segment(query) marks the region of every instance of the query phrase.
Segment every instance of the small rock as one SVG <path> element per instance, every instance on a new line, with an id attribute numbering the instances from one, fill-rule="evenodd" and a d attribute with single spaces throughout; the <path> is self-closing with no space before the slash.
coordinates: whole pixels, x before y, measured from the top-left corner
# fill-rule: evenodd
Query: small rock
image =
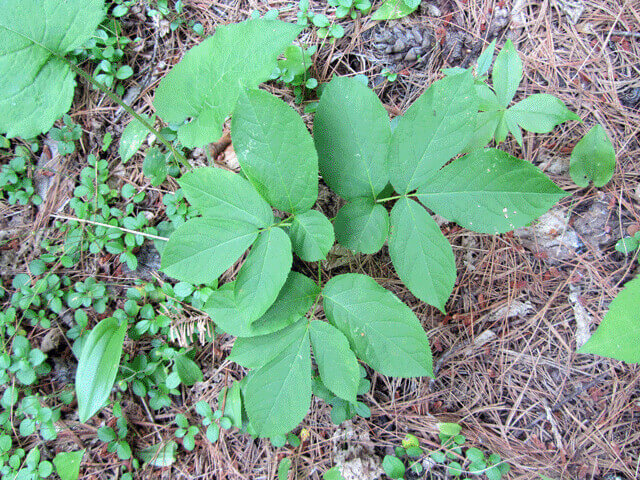
<path id="1" fill-rule="evenodd" d="M 582 0 L 554 0 L 554 2 L 563 13 L 568 17 L 571 24 L 577 24 L 585 8 L 584 4 Z"/>
<path id="2" fill-rule="evenodd" d="M 345 480 L 376 480 L 384 473 L 381 467 L 381 460 L 374 452 L 372 443 L 367 431 L 357 431 L 352 422 L 349 421 L 342 424 L 342 428 L 339 428 L 335 433 L 332 439 L 334 458 L 335 463 Z"/>
<path id="3" fill-rule="evenodd" d="M 40 345 L 40 349 L 43 353 L 47 353 L 57 349 L 63 337 L 63 334 L 59 328 L 54 327 L 49 329 L 43 338 Z"/>

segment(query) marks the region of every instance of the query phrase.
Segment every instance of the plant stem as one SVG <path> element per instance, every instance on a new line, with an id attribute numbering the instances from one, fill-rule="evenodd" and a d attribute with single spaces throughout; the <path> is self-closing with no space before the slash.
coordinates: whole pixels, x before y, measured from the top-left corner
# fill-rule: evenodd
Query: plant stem
<path id="1" fill-rule="evenodd" d="M 56 214 L 51 214 L 51 216 L 57 219 L 72 221 L 83 223 L 115 229 L 128 233 L 136 235 L 140 235 L 144 237 L 153 239 L 157 240 L 168 241 L 170 238 L 163 237 L 141 232 L 99 222 Z"/>
<path id="2" fill-rule="evenodd" d="M 115 94 L 105 86 L 65 57 L 61 57 L 68 63 L 72 70 L 101 91 L 131 115 L 138 121 L 158 139 L 162 143 L 170 150 L 176 159 L 186 167 L 191 169 L 192 167 L 186 158 L 157 130 L 145 119 L 126 104 Z"/>

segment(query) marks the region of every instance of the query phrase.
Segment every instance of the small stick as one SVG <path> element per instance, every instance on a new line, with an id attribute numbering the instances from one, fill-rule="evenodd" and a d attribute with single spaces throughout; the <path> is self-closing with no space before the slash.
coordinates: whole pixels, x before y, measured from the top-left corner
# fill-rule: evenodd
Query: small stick
<path id="1" fill-rule="evenodd" d="M 138 235 L 149 238 L 159 240 L 166 241 L 170 240 L 168 238 L 145 233 L 132 230 L 121 227 L 94 221 L 61 215 L 55 214 L 50 214 L 53 218 L 72 221 L 76 221 L 81 223 L 85 223 L 108 228 L 117 229 L 127 233 Z"/>

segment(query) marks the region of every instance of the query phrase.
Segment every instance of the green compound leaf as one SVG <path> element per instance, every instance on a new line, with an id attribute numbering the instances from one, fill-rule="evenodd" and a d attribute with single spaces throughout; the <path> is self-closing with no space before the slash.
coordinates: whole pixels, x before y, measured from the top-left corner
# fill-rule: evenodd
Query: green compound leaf
<path id="1" fill-rule="evenodd" d="M 293 323 L 308 312 L 317 297 L 320 293 L 320 287 L 311 279 L 297 272 L 291 271 L 287 279 L 274 303 L 264 315 L 250 325 L 249 336 L 262 335 L 277 331 Z"/>
<path id="2" fill-rule="evenodd" d="M 337 329 L 328 323 L 315 320 L 310 323 L 310 337 L 315 359 L 323 384 L 337 396 L 355 404 L 357 400 L 357 392 L 360 381 L 360 368 L 355 355 L 351 349 L 347 338 Z"/>
<path id="3" fill-rule="evenodd" d="M 327 319 L 347 337 L 352 349 L 360 359 L 376 370 L 384 375 L 399 377 L 433 376 L 432 359 L 428 339 L 420 323 L 409 307 L 404 304 L 393 294 L 379 285 L 369 276 L 358 274 L 344 274 L 332 278 L 326 285 L 323 291 L 323 304 Z"/>
<path id="4" fill-rule="evenodd" d="M 497 149 L 484 149 L 475 151 L 454 161 L 445 167 L 425 185 L 418 189 L 417 196 L 421 203 L 438 214 L 464 227 L 477 232 L 495 234 L 503 233 L 526 225 L 546 212 L 558 201 L 569 194 L 558 187 L 538 168 L 526 161 L 517 158 Z"/>
<path id="5" fill-rule="evenodd" d="M 62 2 L 58 0 L 4 0 L 0 5 L 0 111 L 4 112 L 0 118 L 0 132 L 4 132 L 8 138 L 17 137 L 30 138 L 49 130 L 55 121 L 68 111 L 73 99 L 75 84 L 75 74 L 67 63 L 59 57 L 81 46 L 94 32 L 104 17 L 104 0 L 70 0 Z"/>
<path id="6" fill-rule="evenodd" d="M 466 153 L 486 147 L 493 138 L 498 124 L 504 115 L 504 111 L 487 111 L 485 112 L 479 112 L 477 117 L 476 126 L 472 136 L 468 143 L 461 153 Z"/>
<path id="7" fill-rule="evenodd" d="M 486 74 L 489 70 L 492 62 L 496 44 L 496 39 L 494 39 L 483 51 L 479 57 L 478 56 L 475 72 L 476 76 L 482 76 Z"/>
<path id="8" fill-rule="evenodd" d="M 160 83 L 157 89 L 154 104 L 159 116 L 169 123 L 181 124 L 178 130 L 179 139 L 185 147 L 200 147 L 221 137 L 223 123 L 233 110 L 240 93 L 244 88 L 255 88 L 264 81 L 268 80 L 277 64 L 276 58 L 297 36 L 303 27 L 275 20 L 256 19 L 217 28 L 215 34 L 187 52 L 183 58 Z"/>
<path id="9" fill-rule="evenodd" d="M 291 244 L 287 235 L 282 229 L 273 227 L 260 233 L 257 239 L 239 272 L 236 280 L 233 284 L 233 290 L 221 289 L 212 293 L 207 301 L 204 309 L 218 326 L 231 335 L 242 336 L 251 336 L 255 334 L 251 328 L 251 324 L 265 314 L 275 301 L 287 278 L 292 264 Z"/>
<path id="10" fill-rule="evenodd" d="M 294 217 L 289 233 L 294 252 L 304 261 L 313 262 L 325 259 L 327 254 L 333 245 L 335 239 L 333 226 L 326 216 L 315 210 L 310 210 Z"/>
<path id="11" fill-rule="evenodd" d="M 316 201 L 318 190 L 318 166 L 317 157 L 312 138 L 298 113 L 281 100 L 265 91 L 259 90 L 241 92 L 231 123 L 231 134 L 235 151 L 244 173 L 261 195 L 275 208 L 291 213 L 301 213 L 310 209 Z"/>
<path id="12" fill-rule="evenodd" d="M 357 252 L 368 254 L 376 253 L 383 245 L 389 230 L 389 215 L 383 206 L 368 198 L 358 198 L 348 203 L 341 208 L 334 221 L 334 228 L 337 241 L 345 247 Z"/>
<path id="13" fill-rule="evenodd" d="M 522 62 L 511 40 L 507 40 L 504 46 L 498 55 L 494 64 L 492 75 L 493 86 L 499 101 L 502 106 L 507 107 L 514 97 L 522 77 Z"/>
<path id="14" fill-rule="evenodd" d="M 414 12 L 417 8 L 417 6 L 411 7 L 406 4 L 404 0 L 387 0 L 372 14 L 371 18 L 375 21 L 397 19 L 405 17 Z"/>
<path id="15" fill-rule="evenodd" d="M 592 180 L 595 187 L 601 187 L 607 184 L 611 179 L 613 175 L 615 167 L 615 150 L 603 127 L 598 123 L 577 143 L 572 152 L 570 162 L 570 174 L 573 181 L 580 187 L 587 187 Z"/>
<path id="16" fill-rule="evenodd" d="M 134 117 L 125 128 L 122 134 L 118 149 L 118 153 L 120 156 L 123 163 L 126 163 L 138 151 L 149 134 L 149 130 L 140 122 Z M 153 124 L 155 120 L 155 115 L 152 119 L 146 115 L 141 115 L 145 120 L 151 124 Z"/>
<path id="17" fill-rule="evenodd" d="M 235 220 L 245 222 L 260 228 L 269 227 L 274 221 L 273 213 L 270 207 L 249 182 L 239 175 L 219 168 L 203 167 L 194 170 L 183 175 L 178 182 L 183 190 L 186 198 L 203 216 L 214 219 Z"/>
<path id="18" fill-rule="evenodd" d="M 237 337 L 231 352 L 227 359 L 249 369 L 257 369 L 263 366 L 269 362 L 294 342 L 298 341 L 307 329 L 307 323 L 304 319 L 296 322 L 279 331 L 260 336 L 248 337 Z"/>
<path id="19" fill-rule="evenodd" d="M 348 200 L 359 197 L 375 198 L 388 183 L 387 153 L 391 136 L 389 117 L 377 95 L 365 85 L 353 78 L 336 77 L 325 87 L 319 103 L 314 121 L 314 140 L 318 152 L 320 171 L 324 180 L 330 188 L 342 197 Z"/>
<path id="20" fill-rule="evenodd" d="M 519 126 L 528 131 L 536 133 L 547 133 L 552 131 L 555 126 L 570 120 L 580 121 L 580 117 L 568 109 L 561 100 L 552 95 L 546 94 L 534 94 L 522 100 L 507 110 L 507 115 L 513 119 Z"/>
<path id="21" fill-rule="evenodd" d="M 640 298 L 640 276 L 625 284 L 624 288 L 611 303 L 608 311 L 595 332 L 583 347 L 578 350 L 579 353 L 590 353 L 617 359 L 629 363 L 640 363 L 640 319 L 638 298 Z"/>
<path id="22" fill-rule="evenodd" d="M 252 426 L 259 437 L 268 437 L 287 434 L 300 423 L 308 411 L 311 400 L 311 372 L 310 343 L 307 325 L 301 331 L 300 336 L 261 368 L 250 373 L 247 377 L 244 393 L 246 413 Z"/>
<path id="23" fill-rule="evenodd" d="M 89 334 L 83 346 L 76 373 L 75 386 L 78 403 L 78 413 L 80 421 L 84 423 L 103 407 L 108 398 L 114 383 L 118 369 L 122 352 L 122 347 L 127 326 L 127 322 L 120 322 L 112 317 L 108 317 L 98 323 Z"/>
<path id="24" fill-rule="evenodd" d="M 466 146 L 471 138 L 476 122 L 478 101 L 471 72 L 470 70 L 460 74 L 446 77 L 432 84 L 425 92 L 407 111 L 401 119 L 393 133 L 389 153 L 390 182 L 398 193 L 406 193 L 422 185 L 426 180 Z"/>
<path id="25" fill-rule="evenodd" d="M 455 261 L 451 246 L 440 230 L 437 224 L 420 204 L 405 197 L 400 199 L 394 206 L 391 213 L 391 225 L 389 241 L 389 253 L 393 264 L 399 276 L 412 293 L 421 300 L 436 307 L 443 312 L 446 303 L 453 289 L 456 277 Z"/>
<path id="26" fill-rule="evenodd" d="M 161 269 L 164 273 L 173 278 L 194 284 L 211 283 L 215 280 L 237 260 L 244 253 L 258 236 L 258 228 L 248 223 L 239 221 L 210 218 L 192 218 L 176 229 L 171 235 L 162 253 Z"/>

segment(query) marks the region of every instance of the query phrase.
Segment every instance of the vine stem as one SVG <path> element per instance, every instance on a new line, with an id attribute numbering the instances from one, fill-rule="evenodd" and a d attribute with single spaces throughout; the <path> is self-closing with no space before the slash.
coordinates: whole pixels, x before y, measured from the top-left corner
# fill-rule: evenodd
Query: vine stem
<path id="1" fill-rule="evenodd" d="M 65 60 L 72 70 L 101 91 L 131 115 L 138 121 L 158 139 L 162 143 L 169 149 L 176 159 L 186 167 L 190 169 L 193 168 L 186 158 L 157 130 L 149 122 L 136 112 L 106 86 L 99 82 L 76 65 L 71 61 L 65 57 L 59 57 Z"/>
<path id="2" fill-rule="evenodd" d="M 416 197 L 417 195 L 415 192 L 414 194 L 410 194 L 398 195 L 380 199 L 376 199 L 376 203 L 382 203 L 393 200 L 399 199 L 405 197 Z"/>

